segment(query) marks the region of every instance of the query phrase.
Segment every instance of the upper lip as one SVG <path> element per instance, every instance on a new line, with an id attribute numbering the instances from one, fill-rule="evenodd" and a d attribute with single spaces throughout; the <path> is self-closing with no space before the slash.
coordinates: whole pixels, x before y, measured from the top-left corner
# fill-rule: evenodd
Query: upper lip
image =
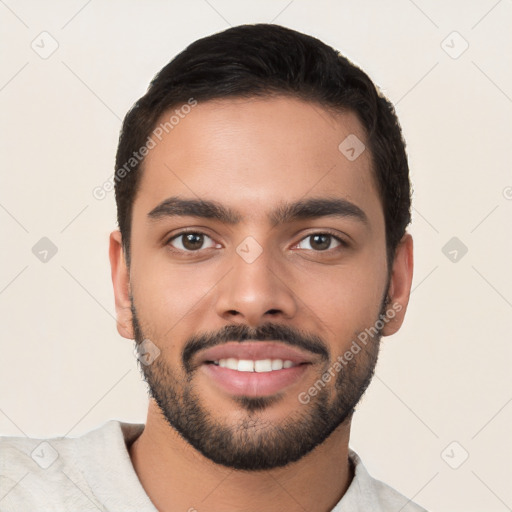
<path id="1" fill-rule="evenodd" d="M 290 360 L 295 364 L 308 363 L 312 363 L 312 358 L 299 349 L 279 342 L 245 341 L 241 342 L 229 342 L 201 351 L 198 360 L 199 364 L 230 358 L 249 360 L 256 360 L 273 359 Z"/>

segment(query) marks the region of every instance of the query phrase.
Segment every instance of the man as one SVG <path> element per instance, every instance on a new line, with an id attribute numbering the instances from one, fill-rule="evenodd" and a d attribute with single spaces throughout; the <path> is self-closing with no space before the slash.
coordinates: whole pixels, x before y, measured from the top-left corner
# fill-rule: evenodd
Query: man
<path id="1" fill-rule="evenodd" d="M 405 147 L 393 108 L 361 70 L 317 39 L 277 25 L 261 24 L 235 27 L 193 43 L 159 72 L 142 98 L 137 101 L 124 120 L 116 158 L 115 182 L 119 229 L 110 235 L 110 256 L 119 334 L 135 341 L 139 363 L 151 395 L 146 425 L 110 421 L 78 439 L 55 438 L 48 441 L 6 438 L 1 443 L 4 477 L 2 511 L 48 510 L 185 511 L 418 511 L 425 510 L 368 474 L 357 454 L 348 447 L 352 413 L 373 376 L 381 338 L 395 333 L 402 324 L 408 303 L 413 271 L 413 244 L 406 228 L 410 221 L 410 182 Z M 59 456 L 45 469 L 33 462 L 45 449 Z"/>

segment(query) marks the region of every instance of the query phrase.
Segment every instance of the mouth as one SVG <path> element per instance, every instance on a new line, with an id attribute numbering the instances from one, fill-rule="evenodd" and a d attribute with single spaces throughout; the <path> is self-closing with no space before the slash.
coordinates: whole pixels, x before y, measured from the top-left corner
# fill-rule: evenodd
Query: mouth
<path id="1" fill-rule="evenodd" d="M 280 392 L 297 383 L 314 363 L 311 357 L 298 349 L 278 342 L 245 342 L 230 342 L 204 351 L 199 361 L 201 370 L 211 383 L 228 395 L 262 396 L 267 396 Z"/>
<path id="2" fill-rule="evenodd" d="M 249 340 L 241 342 L 229 342 L 201 351 L 198 357 L 198 363 L 201 364 L 205 363 L 214 364 L 234 370 L 241 371 L 272 371 L 272 365 L 278 370 L 285 368 L 292 367 L 304 363 L 309 363 L 313 362 L 314 358 L 312 354 L 296 347 L 276 341 L 255 341 Z M 278 366 L 282 363 L 282 367 Z"/>
<path id="3" fill-rule="evenodd" d="M 229 358 L 226 358 L 214 361 L 206 361 L 205 364 L 212 364 L 219 367 L 226 368 L 240 372 L 256 372 L 260 373 L 276 371 L 293 367 L 304 364 L 311 364 L 306 362 L 296 363 L 290 360 L 276 359 L 263 359 L 257 360 Z"/>

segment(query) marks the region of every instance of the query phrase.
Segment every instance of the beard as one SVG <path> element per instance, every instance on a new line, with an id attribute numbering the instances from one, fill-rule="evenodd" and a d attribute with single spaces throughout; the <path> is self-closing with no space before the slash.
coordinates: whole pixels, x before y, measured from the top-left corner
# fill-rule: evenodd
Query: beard
<path id="1" fill-rule="evenodd" d="M 187 442 L 204 456 L 218 464 L 239 470 L 257 471 L 282 467 L 299 460 L 327 439 L 336 428 L 350 420 L 357 405 L 372 379 L 377 361 L 383 326 L 364 344 L 359 352 L 338 371 L 331 386 L 324 384 L 307 403 L 297 400 L 297 406 L 294 412 L 278 423 L 264 419 L 259 413 L 286 397 L 286 392 L 264 397 L 236 396 L 231 397 L 246 414 L 237 424 L 229 424 L 215 418 L 202 403 L 193 379 L 197 368 L 191 364 L 192 357 L 199 351 L 228 341 L 261 340 L 273 340 L 308 350 L 321 356 L 323 363 L 318 379 L 333 365 L 336 359 L 331 358 L 325 342 L 319 337 L 305 333 L 286 325 L 266 322 L 256 329 L 242 324 L 227 325 L 218 332 L 193 336 L 187 340 L 182 351 L 182 365 L 172 369 L 163 355 L 146 365 L 139 363 L 144 380 L 148 385 L 150 398 L 154 399 L 167 423 Z M 146 339 L 143 331 L 131 296 L 132 323 L 137 347 Z M 386 316 L 386 309 L 390 299 L 388 295 L 381 305 L 378 320 Z"/>

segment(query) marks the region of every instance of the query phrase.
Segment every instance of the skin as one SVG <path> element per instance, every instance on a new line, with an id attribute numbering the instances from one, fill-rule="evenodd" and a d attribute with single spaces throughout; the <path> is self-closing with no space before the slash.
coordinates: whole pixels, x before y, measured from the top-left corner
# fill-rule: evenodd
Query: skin
<path id="1" fill-rule="evenodd" d="M 348 350 L 356 334 L 375 324 L 386 290 L 393 304 L 402 307 L 382 330 L 383 337 L 396 333 L 402 324 L 408 304 L 413 272 L 413 239 L 407 232 L 397 249 L 387 290 L 387 277 L 384 215 L 372 172 L 369 150 L 364 151 L 355 161 L 349 161 L 337 147 L 350 133 L 365 141 L 364 129 L 353 113 L 329 113 L 318 105 L 287 97 L 251 99 L 226 99 L 199 103 L 146 157 L 144 171 L 133 209 L 130 270 L 126 267 L 119 230 L 110 234 L 110 255 L 119 333 L 125 338 L 135 339 L 130 294 L 136 306 L 138 319 L 145 334 L 161 349 L 160 362 L 182 378 L 181 352 L 187 339 L 199 333 L 217 331 L 229 323 L 256 327 L 268 321 L 288 325 L 322 338 L 333 361 Z M 146 492 L 159 510 L 168 512 L 193 510 L 215 512 L 260 510 L 273 511 L 331 510 L 346 492 L 353 476 L 347 457 L 351 417 L 347 418 L 324 442 L 293 464 L 264 471 L 240 471 L 220 465 L 203 456 L 171 428 L 154 400 L 150 399 L 146 427 L 129 451 L 134 468 Z M 368 217 L 368 226 L 350 217 L 321 217 L 272 226 L 266 215 L 280 203 L 311 197 L 341 197 L 357 205 Z M 147 221 L 147 213 L 169 196 L 215 200 L 239 213 L 243 219 L 238 225 L 227 225 L 215 220 L 191 217 L 168 218 L 157 223 Z M 232 426 L 250 414 L 228 395 L 211 384 L 203 373 L 194 374 L 194 386 L 202 405 L 215 420 Z M 296 395 L 312 386 L 329 364 L 313 364 L 299 381 L 285 389 L 280 400 L 254 413 L 256 419 L 278 425 L 303 406 Z M 165 245 L 172 234 L 189 227 L 207 234 L 205 248 L 187 258 Z M 335 240 L 327 251 L 316 251 L 308 235 L 332 230 L 351 244 L 348 248 L 339 247 Z M 248 235 L 257 240 L 264 252 L 249 265 L 235 250 Z M 333 379 L 326 386 L 326 393 L 335 394 Z"/>

